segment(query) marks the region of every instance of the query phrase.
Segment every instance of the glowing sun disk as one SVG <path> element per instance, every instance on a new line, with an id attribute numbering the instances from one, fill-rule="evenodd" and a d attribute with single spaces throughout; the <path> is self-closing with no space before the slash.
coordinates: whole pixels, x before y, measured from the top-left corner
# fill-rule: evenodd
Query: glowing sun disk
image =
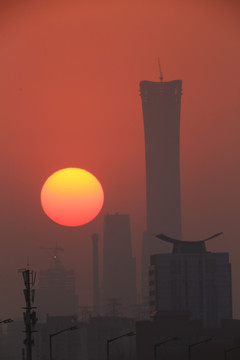
<path id="1" fill-rule="evenodd" d="M 95 176 L 85 170 L 77 168 L 66 168 L 56 172 L 49 177 L 44 184 L 41 191 L 41 203 L 44 211 L 50 219 L 59 224 L 67 226 L 79 226 L 87 223 L 94 219 L 98 214 L 103 206 L 104 196 L 102 186 Z"/>

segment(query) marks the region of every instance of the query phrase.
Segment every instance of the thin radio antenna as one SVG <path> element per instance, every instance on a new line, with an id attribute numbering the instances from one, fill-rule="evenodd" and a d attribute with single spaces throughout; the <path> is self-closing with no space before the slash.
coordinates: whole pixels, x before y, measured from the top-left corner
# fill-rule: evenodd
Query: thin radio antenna
<path id="1" fill-rule="evenodd" d="M 162 83 L 163 79 L 163 75 L 160 62 L 160 58 L 158 56 L 158 64 L 160 76 L 160 80 Z"/>

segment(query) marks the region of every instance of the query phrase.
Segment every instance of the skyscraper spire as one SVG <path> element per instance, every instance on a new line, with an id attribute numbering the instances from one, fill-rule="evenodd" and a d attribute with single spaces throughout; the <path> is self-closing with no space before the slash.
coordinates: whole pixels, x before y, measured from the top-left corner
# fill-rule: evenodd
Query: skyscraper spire
<path id="1" fill-rule="evenodd" d="M 162 83 L 163 79 L 163 75 L 160 62 L 160 57 L 158 57 L 158 64 L 160 76 L 160 80 Z"/>

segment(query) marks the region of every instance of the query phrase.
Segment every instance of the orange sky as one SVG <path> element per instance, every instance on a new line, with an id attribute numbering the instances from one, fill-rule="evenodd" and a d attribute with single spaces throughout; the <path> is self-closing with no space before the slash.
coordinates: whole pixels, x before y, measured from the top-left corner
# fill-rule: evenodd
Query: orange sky
<path id="1" fill-rule="evenodd" d="M 38 246 L 54 247 L 56 238 L 65 249 L 64 260 L 67 267 L 73 266 L 77 271 L 81 305 L 91 302 L 91 232 L 102 231 L 102 216 L 108 212 L 131 213 L 134 240 L 134 251 L 138 258 L 138 267 L 142 233 L 145 221 L 145 177 L 143 124 L 139 91 L 139 80 L 158 80 L 157 56 L 160 56 L 165 80 L 183 79 L 181 126 L 181 171 L 184 238 L 193 240 L 206 237 L 216 232 L 223 231 L 224 236 L 209 243 L 209 250 L 230 252 L 233 275 L 234 315 L 240 317 L 239 261 L 240 251 L 240 206 L 239 133 L 240 129 L 239 82 L 239 6 L 237 1 L 95 1 L 63 1 L 52 1 L 10 1 L 2 2 L 0 18 L 0 46 L 1 180 L 1 240 L 0 286 L 6 289 L 0 300 L 1 308 L 4 312 L 0 317 L 20 315 L 23 302 L 21 290 L 23 283 L 16 269 L 24 267 L 29 255 L 31 268 L 38 270 L 49 265 L 49 255 Z M 64 228 L 51 222 L 42 211 L 40 203 L 40 193 L 43 182 L 51 173 L 65 167 L 79 167 L 90 171 L 101 181 L 105 194 L 105 203 L 101 215 L 90 224 L 77 229 Z"/>

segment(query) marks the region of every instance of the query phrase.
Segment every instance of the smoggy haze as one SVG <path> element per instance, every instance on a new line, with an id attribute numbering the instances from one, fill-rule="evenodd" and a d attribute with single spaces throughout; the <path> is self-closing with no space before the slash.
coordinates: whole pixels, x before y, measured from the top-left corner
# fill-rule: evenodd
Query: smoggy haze
<path id="1" fill-rule="evenodd" d="M 78 5 L 73 1 L 34 2 L 26 1 L 20 5 L 6 1 L 7 5 L 1 5 L 0 24 L 1 173 L 1 238 L 0 287 L 5 290 L 1 294 L 1 318 L 19 315 L 23 306 L 22 279 L 17 269 L 25 267 L 29 256 L 31 267 L 36 271 L 49 265 L 51 256 L 39 246 L 54 247 L 57 241 L 65 250 L 62 260 L 67 266 L 77 271 L 80 305 L 91 303 L 91 233 L 102 231 L 103 215 L 107 213 L 129 213 L 131 217 L 134 248 L 139 267 L 139 259 L 142 231 L 145 227 L 145 165 L 143 123 L 139 87 L 140 80 L 158 80 L 157 56 L 161 57 L 164 80 L 183 79 L 181 122 L 181 171 L 183 231 L 185 239 L 200 239 L 221 231 L 225 232 L 222 237 L 209 243 L 209 250 L 229 252 L 232 264 L 233 282 L 233 307 L 235 316 L 240 317 L 239 261 L 240 253 L 240 202 L 239 137 L 240 131 L 239 80 L 239 3 L 232 1 L 153 1 L 82 2 Z M 81 228 L 65 228 L 50 221 L 42 211 L 40 203 L 40 192 L 43 183 L 51 173 L 65 167 L 79 167 L 94 173 L 102 184 L 105 194 L 104 208 L 98 218 Z"/>

